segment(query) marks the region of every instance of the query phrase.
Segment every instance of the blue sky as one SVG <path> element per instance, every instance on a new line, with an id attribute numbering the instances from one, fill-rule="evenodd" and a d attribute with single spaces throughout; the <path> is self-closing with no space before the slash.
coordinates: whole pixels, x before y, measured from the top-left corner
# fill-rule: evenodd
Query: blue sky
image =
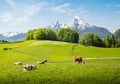
<path id="1" fill-rule="evenodd" d="M 90 25 L 94 25 L 107 28 L 109 30 L 113 33 L 116 29 L 120 28 L 120 0 L 0 0 L 0 33 L 12 31 L 13 32 L 17 31 L 21 31 L 25 32 L 29 29 L 31 29 L 43 27 L 49 26 L 51 24 L 57 21 L 57 20 L 61 23 L 66 23 L 66 24 L 70 22 L 72 18 L 76 15 L 80 17 L 90 24 Z"/>

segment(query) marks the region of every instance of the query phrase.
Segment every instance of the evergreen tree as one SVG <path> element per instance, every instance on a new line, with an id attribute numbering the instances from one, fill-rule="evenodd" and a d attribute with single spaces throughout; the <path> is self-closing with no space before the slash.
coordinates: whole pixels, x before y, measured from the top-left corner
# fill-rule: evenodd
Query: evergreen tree
<path id="1" fill-rule="evenodd" d="M 104 40 L 105 41 L 105 45 L 106 47 L 110 47 L 111 46 L 110 43 L 110 39 L 108 34 L 107 34 Z"/>
<path id="2" fill-rule="evenodd" d="M 115 39 L 113 34 L 110 39 L 111 47 L 115 48 L 113 47 L 115 47 L 115 42 L 116 44 Z"/>
<path id="3" fill-rule="evenodd" d="M 80 42 L 81 44 L 86 45 L 91 45 L 92 47 L 93 43 L 93 33 L 86 33 L 88 34 L 84 34 L 80 40 Z M 83 43 L 84 43 L 85 44 L 83 44 Z"/>
<path id="4" fill-rule="evenodd" d="M 114 37 L 116 42 L 119 41 L 120 41 L 120 28 L 118 29 L 114 32 Z"/>
<path id="5" fill-rule="evenodd" d="M 80 40 L 80 44 L 86 45 L 89 46 L 87 45 L 91 46 L 102 47 L 104 47 L 104 44 L 102 40 L 95 34 L 91 33 L 86 33 L 88 34 L 85 34 L 82 36 Z"/>
<path id="6" fill-rule="evenodd" d="M 120 41 L 118 41 L 115 45 L 116 48 L 120 48 Z"/>
<path id="7" fill-rule="evenodd" d="M 102 38 L 101 40 L 95 33 L 93 36 L 93 46 L 100 47 L 104 47 L 105 46 L 103 40 L 102 42 Z"/>

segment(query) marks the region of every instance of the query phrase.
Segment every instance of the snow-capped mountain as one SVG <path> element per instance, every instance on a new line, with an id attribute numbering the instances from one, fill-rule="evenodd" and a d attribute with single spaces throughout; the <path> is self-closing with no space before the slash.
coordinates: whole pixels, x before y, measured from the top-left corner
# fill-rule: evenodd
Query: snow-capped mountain
<path id="1" fill-rule="evenodd" d="M 49 27 L 56 31 L 57 31 L 61 28 L 69 28 L 73 29 L 79 33 L 80 37 L 84 34 L 88 33 L 89 32 L 97 34 L 100 38 L 105 38 L 106 34 L 111 35 L 112 35 L 111 31 L 110 33 L 108 29 L 107 31 L 107 29 L 102 27 L 92 26 L 79 17 L 78 16 L 74 16 L 74 17 L 71 21 L 70 23 L 66 24 L 60 24 L 58 20 L 55 24 L 53 24 L 50 26 Z"/>
<path id="2" fill-rule="evenodd" d="M 74 16 L 74 18 L 69 22 L 71 23 L 65 24 L 58 23 L 60 22 L 58 21 L 49 26 L 48 27 L 56 31 L 56 32 L 61 28 L 69 28 L 73 29 L 78 32 L 80 37 L 84 34 L 88 33 L 89 32 L 97 34 L 100 38 L 105 38 L 106 34 L 111 35 L 113 34 L 107 30 L 107 29 L 102 27 L 92 26 L 79 17 L 78 16 Z M 27 33 L 19 32 L 6 32 L 8 33 L 4 33 L 0 34 L 0 40 L 11 41 L 23 41 L 25 37 L 25 34 Z"/>
<path id="3" fill-rule="evenodd" d="M 61 24 L 61 26 L 59 27 L 63 28 L 67 28 L 69 26 L 66 24 Z"/>
<path id="4" fill-rule="evenodd" d="M 0 40 L 11 41 L 9 42 L 19 41 L 23 41 L 25 37 L 25 33 L 21 32 L 8 32 L 0 34 Z"/>
<path id="5" fill-rule="evenodd" d="M 54 23 L 50 26 L 49 27 L 56 31 L 58 31 L 58 30 L 61 26 L 61 25 L 58 20 L 56 23 Z"/>
<path id="6" fill-rule="evenodd" d="M 67 24 L 60 24 L 59 21 L 56 21 L 56 22 L 52 24 L 49 26 L 47 27 L 52 29 L 54 29 L 52 30 L 58 31 L 60 27 L 61 28 L 67 28 L 68 27 Z"/>
<path id="7" fill-rule="evenodd" d="M 3 36 L 8 38 L 9 37 L 21 34 L 23 34 L 23 32 L 5 32 L 7 33 L 2 33 Z"/>
<path id="8" fill-rule="evenodd" d="M 16 35 L 15 35 L 7 38 L 7 41 L 12 42 L 19 41 L 23 41 L 25 38 L 26 33 L 21 33 Z"/>
<path id="9" fill-rule="evenodd" d="M 74 16 L 74 18 L 72 19 L 70 23 L 66 24 L 62 23 L 64 24 L 60 24 L 59 21 L 56 22 L 49 26 L 50 28 L 55 30 L 56 31 L 60 29 L 58 28 L 71 28 L 77 30 L 83 30 L 89 27 L 89 24 L 83 20 L 79 17 L 78 16 Z"/>
<path id="10" fill-rule="evenodd" d="M 69 23 L 67 27 L 70 28 L 72 28 L 76 30 L 83 30 L 89 27 L 89 24 L 83 20 L 79 17 L 78 16 L 74 16 L 74 17 L 70 23 Z"/>

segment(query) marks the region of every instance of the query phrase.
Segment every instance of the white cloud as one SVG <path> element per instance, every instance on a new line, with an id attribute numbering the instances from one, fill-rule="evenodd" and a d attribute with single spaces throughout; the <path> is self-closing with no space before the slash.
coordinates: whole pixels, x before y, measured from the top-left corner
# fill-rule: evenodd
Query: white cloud
<path id="1" fill-rule="evenodd" d="M 69 13 L 73 11 L 73 10 L 69 8 L 70 4 L 71 3 L 65 3 L 65 4 L 57 6 L 52 8 L 53 11 L 64 13 L 69 12 Z"/>
<path id="2" fill-rule="evenodd" d="M 14 22 L 12 23 L 16 22 L 16 23 L 28 21 L 32 16 L 40 12 L 44 6 L 45 5 L 47 5 L 45 3 L 41 3 L 31 4 L 22 4 L 15 2 L 13 1 L 15 0 L 6 0 L 6 1 L 10 7 L 9 10 L 11 11 L 6 11 L 2 12 L 2 14 L 0 16 L 0 21 L 5 22 Z"/>
<path id="3" fill-rule="evenodd" d="M 71 15 L 76 15 L 85 13 L 86 11 L 80 7 L 75 9 L 76 8 L 71 8 L 71 4 L 69 3 L 65 3 L 61 5 L 55 6 L 55 4 L 53 4 L 45 2 L 41 2 L 41 1 L 37 3 L 30 3 L 32 4 L 28 3 L 27 4 L 25 3 L 19 3 L 14 1 L 16 0 L 6 0 L 6 1 L 9 6 L 8 10 L 1 13 L 0 17 L 0 21 L 3 22 L 8 22 L 16 24 L 22 22 L 26 22 L 30 20 L 30 17 L 31 19 L 33 15 L 34 16 L 38 13 L 42 11 L 50 12 L 52 11 L 66 14 Z"/>
<path id="4" fill-rule="evenodd" d="M 80 14 L 86 14 L 87 12 L 88 11 L 81 7 L 76 9 L 75 8 L 74 12 Z"/>
<path id="5" fill-rule="evenodd" d="M 63 13 L 73 16 L 74 15 L 79 15 L 87 13 L 85 12 L 87 11 L 83 8 L 82 7 L 74 8 L 69 7 L 72 5 L 69 3 L 64 3 L 64 4 L 54 7 L 53 6 L 51 10 L 56 12 Z"/>
<path id="6" fill-rule="evenodd" d="M 14 12 L 16 20 L 20 22 L 21 20 L 21 22 L 29 20 L 31 17 L 41 11 L 41 6 L 40 8 L 39 4 L 34 4 L 36 5 L 30 5 L 21 7 L 21 6 L 17 8 L 14 9 Z"/>

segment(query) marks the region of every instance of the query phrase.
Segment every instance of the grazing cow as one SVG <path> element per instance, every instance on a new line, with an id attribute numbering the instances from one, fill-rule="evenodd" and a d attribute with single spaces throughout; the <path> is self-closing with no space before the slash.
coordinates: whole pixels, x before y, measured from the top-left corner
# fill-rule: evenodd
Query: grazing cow
<path id="1" fill-rule="evenodd" d="M 83 62 L 83 58 L 79 56 L 73 56 L 72 59 L 73 57 L 73 62 L 79 62 L 77 63 L 85 64 L 85 62 Z"/>
<path id="2" fill-rule="evenodd" d="M 23 66 L 23 71 L 26 71 L 38 69 L 37 68 L 35 65 L 27 64 Z"/>
<path id="3" fill-rule="evenodd" d="M 38 61 L 37 64 L 45 64 L 46 61 L 47 63 L 47 60 L 42 60 L 44 61 Z"/>
<path id="4" fill-rule="evenodd" d="M 20 60 L 19 62 L 15 62 L 14 65 L 22 65 L 22 62 Z"/>

